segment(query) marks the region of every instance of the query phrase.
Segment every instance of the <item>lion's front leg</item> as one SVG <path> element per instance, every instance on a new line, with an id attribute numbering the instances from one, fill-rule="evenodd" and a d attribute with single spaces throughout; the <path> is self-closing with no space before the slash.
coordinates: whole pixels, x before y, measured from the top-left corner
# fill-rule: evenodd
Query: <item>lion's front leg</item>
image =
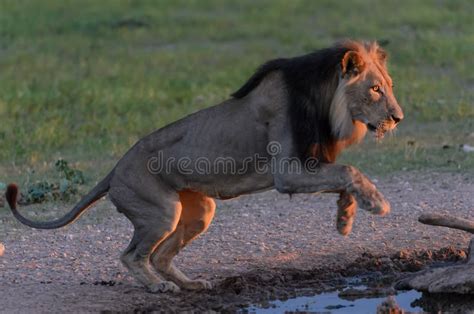
<path id="1" fill-rule="evenodd" d="M 341 192 L 340 197 L 337 203 L 338 208 L 336 220 L 336 225 L 338 232 L 342 235 L 348 235 L 351 231 L 357 208 L 357 204 L 353 196 L 346 192 Z"/>
<path id="2" fill-rule="evenodd" d="M 321 164 L 315 169 L 306 169 L 301 173 L 289 173 L 277 174 L 275 177 L 275 187 L 279 192 L 291 194 L 298 193 L 335 192 L 344 192 L 353 196 L 358 206 L 374 214 L 382 215 L 387 214 L 390 210 L 389 204 L 371 181 L 357 169 L 351 166 L 332 164 Z"/>

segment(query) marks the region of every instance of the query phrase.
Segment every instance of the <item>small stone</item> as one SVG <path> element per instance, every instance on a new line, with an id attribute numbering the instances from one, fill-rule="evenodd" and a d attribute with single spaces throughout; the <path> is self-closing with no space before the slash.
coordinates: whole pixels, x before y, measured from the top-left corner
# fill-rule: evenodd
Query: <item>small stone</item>
<path id="1" fill-rule="evenodd" d="M 471 146 L 467 144 L 461 144 L 460 146 L 461 150 L 467 153 L 471 153 L 474 152 L 474 146 Z"/>

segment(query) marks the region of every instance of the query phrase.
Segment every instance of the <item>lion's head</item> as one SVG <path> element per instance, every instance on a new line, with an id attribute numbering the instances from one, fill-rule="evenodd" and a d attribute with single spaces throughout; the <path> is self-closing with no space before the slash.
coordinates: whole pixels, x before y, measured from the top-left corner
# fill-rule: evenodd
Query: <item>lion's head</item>
<path id="1" fill-rule="evenodd" d="M 361 121 L 369 130 L 374 132 L 377 138 L 382 138 L 387 131 L 393 130 L 403 118 L 403 113 L 393 93 L 393 82 L 387 71 L 386 64 L 387 54 L 375 43 L 360 43 L 351 41 L 340 44 L 341 47 L 347 49 L 341 60 L 339 71 L 340 75 L 337 88 L 331 104 L 330 115 L 333 134 L 338 138 L 346 138 L 352 135 L 354 121 Z"/>
<path id="2" fill-rule="evenodd" d="M 387 54 L 375 43 L 345 41 L 328 48 L 319 50 L 306 55 L 290 58 L 283 58 L 272 60 L 262 65 L 250 79 L 237 91 L 232 96 L 236 98 L 243 98 L 255 89 L 257 93 L 259 84 L 267 78 L 272 79 L 268 74 L 272 72 L 279 72 L 283 76 L 288 105 L 288 111 L 295 145 L 293 153 L 303 159 L 313 155 L 323 161 L 332 162 L 344 147 L 360 140 L 368 129 L 374 132 L 377 138 L 382 138 L 386 132 L 393 129 L 403 118 L 403 113 L 393 93 L 393 84 L 386 68 Z"/>

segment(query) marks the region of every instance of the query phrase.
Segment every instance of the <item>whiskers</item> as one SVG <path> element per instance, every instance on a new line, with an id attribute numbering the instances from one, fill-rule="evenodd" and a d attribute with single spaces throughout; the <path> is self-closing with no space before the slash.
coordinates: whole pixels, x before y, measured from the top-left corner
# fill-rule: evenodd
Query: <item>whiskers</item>
<path id="1" fill-rule="evenodd" d="M 388 133 L 390 137 L 396 137 L 398 130 L 397 125 L 394 126 L 394 127 L 390 129 L 387 133 Z"/>
<path id="2" fill-rule="evenodd" d="M 375 132 L 375 137 L 378 143 L 379 142 L 384 138 L 384 137 L 387 130 L 385 121 L 382 121 L 377 124 Z"/>
<path id="3" fill-rule="evenodd" d="M 389 136 L 393 136 L 396 132 L 396 123 L 395 123 L 391 120 L 385 120 L 380 122 L 379 122 L 376 127 L 375 133 L 375 137 L 377 141 L 378 142 L 382 140 L 388 132 Z"/>

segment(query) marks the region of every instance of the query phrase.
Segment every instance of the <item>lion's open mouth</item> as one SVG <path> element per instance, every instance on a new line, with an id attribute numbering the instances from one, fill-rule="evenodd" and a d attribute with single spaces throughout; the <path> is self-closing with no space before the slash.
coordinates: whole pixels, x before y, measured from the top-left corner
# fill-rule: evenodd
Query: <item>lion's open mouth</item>
<path id="1" fill-rule="evenodd" d="M 373 132 L 377 131 L 377 127 L 370 123 L 368 123 L 367 126 L 369 130 Z"/>
<path id="2" fill-rule="evenodd" d="M 383 139 L 386 132 L 387 131 L 385 123 L 381 123 L 376 126 L 370 123 L 367 123 L 367 127 L 370 131 L 374 133 L 376 138 L 379 139 Z"/>

